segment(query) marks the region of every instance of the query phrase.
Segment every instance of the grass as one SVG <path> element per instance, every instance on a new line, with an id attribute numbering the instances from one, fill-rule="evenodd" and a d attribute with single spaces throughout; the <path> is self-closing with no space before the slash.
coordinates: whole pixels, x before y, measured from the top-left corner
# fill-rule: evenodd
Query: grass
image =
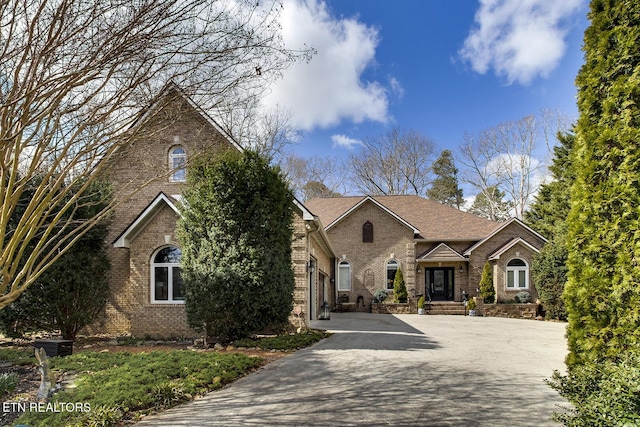
<path id="1" fill-rule="evenodd" d="M 35 426 L 111 426 L 120 425 L 124 422 L 138 419 L 142 415 L 173 406 L 221 387 L 254 370 L 263 364 L 262 359 L 237 353 L 198 352 L 188 350 L 152 351 L 147 353 L 109 352 L 83 352 L 64 357 L 50 359 L 52 371 L 71 373 L 76 376 L 75 388 L 67 388 L 55 394 L 49 399 L 49 403 L 79 403 L 82 408 L 90 411 L 27 412 L 18 419 L 18 423 Z M 299 334 L 252 340 L 241 340 L 234 343 L 237 347 L 257 347 L 267 350 L 294 350 L 308 346 L 326 337 L 326 333 L 310 331 Z M 15 349 L 7 353 L 0 353 L 0 360 L 17 360 L 35 363 L 35 358 L 29 354 L 30 359 Z"/>
<path id="2" fill-rule="evenodd" d="M 14 365 L 21 365 L 21 366 L 34 364 L 36 361 L 33 351 L 26 350 L 6 349 L 0 349 L 0 363 L 8 362 Z"/>

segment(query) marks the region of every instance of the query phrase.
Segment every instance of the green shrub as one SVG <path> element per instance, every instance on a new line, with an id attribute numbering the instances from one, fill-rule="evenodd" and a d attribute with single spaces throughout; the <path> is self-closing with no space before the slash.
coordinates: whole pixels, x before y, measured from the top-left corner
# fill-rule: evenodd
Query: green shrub
<path id="1" fill-rule="evenodd" d="M 523 291 L 517 293 L 514 298 L 516 303 L 527 303 L 531 302 L 531 296 L 529 292 Z"/>
<path id="2" fill-rule="evenodd" d="M 407 303 L 408 295 L 405 283 L 401 269 L 397 269 L 394 280 L 394 301 L 397 303 Z"/>
<path id="3" fill-rule="evenodd" d="M 417 308 L 420 309 L 424 309 L 425 307 L 425 300 L 424 296 L 421 296 L 418 301 L 417 304 Z"/>
<path id="4" fill-rule="evenodd" d="M 6 393 L 12 392 L 18 384 L 19 378 L 18 374 L 14 372 L 9 373 L 4 373 L 0 374 L 0 396 L 2 396 Z"/>
<path id="5" fill-rule="evenodd" d="M 552 379 L 546 382 L 556 390 L 572 404 L 573 408 L 565 408 L 565 413 L 554 413 L 554 419 L 566 426 L 579 427 L 604 426 L 635 426 L 640 425 L 640 352 L 637 350 L 632 353 L 621 357 L 617 362 L 609 361 L 594 364 L 590 363 L 573 366 L 568 375 L 564 376 L 555 371 Z"/>
<path id="6" fill-rule="evenodd" d="M 388 295 L 387 291 L 383 289 L 380 289 L 375 292 L 373 302 L 376 303 L 381 303 L 385 301 L 388 296 Z"/>
<path id="7" fill-rule="evenodd" d="M 474 299 L 472 298 L 470 298 L 467 302 L 467 309 L 470 310 L 475 310 L 476 308 L 476 303 Z"/>
<path id="8" fill-rule="evenodd" d="M 488 262 L 486 262 L 483 268 L 480 283 L 479 282 L 480 295 L 483 299 L 484 303 L 493 303 L 495 300 L 495 290 L 493 282 L 492 265 Z"/>

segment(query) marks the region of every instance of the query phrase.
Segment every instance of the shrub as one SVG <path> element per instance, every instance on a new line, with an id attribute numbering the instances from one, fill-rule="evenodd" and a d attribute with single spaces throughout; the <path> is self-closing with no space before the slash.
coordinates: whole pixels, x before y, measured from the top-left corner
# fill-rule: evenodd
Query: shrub
<path id="1" fill-rule="evenodd" d="M 636 350 L 629 354 L 620 354 L 621 358 L 617 361 L 606 361 L 598 363 L 589 363 L 573 366 L 568 375 L 564 376 L 555 371 L 552 379 L 546 382 L 557 391 L 574 406 L 563 413 L 554 413 L 554 419 L 566 426 L 578 427 L 603 426 L 636 426 L 640 424 L 640 352 Z"/>
<path id="2" fill-rule="evenodd" d="M 376 303 L 381 303 L 387 299 L 388 295 L 387 291 L 383 289 L 380 289 L 375 292 L 373 302 Z"/>
<path id="3" fill-rule="evenodd" d="M 0 374 L 0 396 L 2 396 L 6 393 L 9 393 L 14 390 L 18 383 L 19 379 L 17 373 L 12 372 L 10 373 L 4 373 Z"/>
<path id="4" fill-rule="evenodd" d="M 529 292 L 523 291 L 517 293 L 514 298 L 517 304 L 518 303 L 527 303 L 531 302 L 531 296 Z"/>
<path id="5" fill-rule="evenodd" d="M 424 309 L 425 307 L 425 300 L 424 296 L 421 296 L 418 301 L 417 304 L 417 308 L 420 309 Z"/>
<path id="6" fill-rule="evenodd" d="M 467 302 L 467 309 L 470 310 L 475 310 L 476 308 L 476 303 L 474 299 L 472 298 L 470 298 Z"/>
<path id="7" fill-rule="evenodd" d="M 479 282 L 480 295 L 485 303 L 493 303 L 495 300 L 495 290 L 493 282 L 492 265 L 488 262 L 486 262 L 483 268 L 480 283 Z"/>
<path id="8" fill-rule="evenodd" d="M 408 295 L 405 283 L 401 269 L 397 269 L 394 280 L 394 299 L 396 303 L 407 303 Z"/>

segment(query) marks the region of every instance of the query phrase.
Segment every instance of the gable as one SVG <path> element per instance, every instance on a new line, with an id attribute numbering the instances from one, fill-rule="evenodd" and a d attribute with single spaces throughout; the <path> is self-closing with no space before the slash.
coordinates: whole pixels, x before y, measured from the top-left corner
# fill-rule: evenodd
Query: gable
<path id="1" fill-rule="evenodd" d="M 547 239 L 515 217 L 499 226 L 485 237 L 464 252 L 464 256 L 470 256 L 472 252 L 483 246 L 487 245 L 491 246 L 496 244 L 499 248 L 513 239 L 519 238 L 526 242 L 533 247 L 539 249 L 547 242 Z M 493 248 L 492 253 L 498 249 Z"/>
<path id="2" fill-rule="evenodd" d="M 457 261 L 466 261 L 466 258 L 456 251 L 444 243 L 441 243 L 434 248 L 418 256 L 416 260 L 440 262 Z"/>
<path id="3" fill-rule="evenodd" d="M 413 231 L 414 235 L 415 234 L 419 233 L 419 230 L 404 219 L 380 203 L 370 196 L 366 196 L 329 224 L 326 226 L 326 230 L 329 230 L 359 209 L 367 203 L 371 203 L 372 204 L 384 212 L 396 221 Z"/>
<path id="4" fill-rule="evenodd" d="M 526 248 L 534 253 L 539 253 L 540 250 L 522 238 L 514 238 L 497 249 L 492 253 L 488 255 L 488 260 L 498 260 L 505 253 L 511 249 L 517 246 L 521 246 Z"/>
<path id="5" fill-rule="evenodd" d="M 140 234 L 162 209 L 168 206 L 170 208 L 178 215 L 180 215 L 179 210 L 170 198 L 163 193 L 159 193 L 157 197 L 138 215 L 134 221 L 130 223 L 126 229 L 119 235 L 113 243 L 113 246 L 117 248 L 129 248 L 132 241 Z"/>

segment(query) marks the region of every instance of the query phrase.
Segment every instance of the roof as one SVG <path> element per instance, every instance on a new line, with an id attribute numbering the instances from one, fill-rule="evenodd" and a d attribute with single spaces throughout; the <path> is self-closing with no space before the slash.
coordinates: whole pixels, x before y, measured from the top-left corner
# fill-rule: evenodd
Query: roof
<path id="1" fill-rule="evenodd" d="M 493 230 L 481 240 L 465 251 L 464 255 L 469 256 L 472 252 L 494 236 L 502 230 L 514 223 L 524 228 L 532 233 L 537 237 L 543 242 L 548 242 L 548 240 L 523 222 L 516 218 L 512 218 L 512 219 L 500 224 Z"/>
<path id="2" fill-rule="evenodd" d="M 335 225 L 368 200 L 384 207 L 384 209 L 416 229 L 416 238 L 433 241 L 461 240 L 478 241 L 494 231 L 500 224 L 437 202 L 413 195 L 400 195 L 398 196 L 357 196 L 326 198 L 317 198 L 305 202 L 306 207 L 319 217 L 323 224 Z"/>
<path id="3" fill-rule="evenodd" d="M 169 206 L 176 214 L 180 215 L 179 209 L 177 207 L 175 202 L 168 196 L 161 191 L 156 197 L 138 216 L 116 239 L 113 244 L 115 248 L 129 248 L 131 243 L 137 236 L 165 206 Z"/>
<path id="4" fill-rule="evenodd" d="M 530 250 L 535 253 L 539 253 L 540 251 L 539 249 L 529 243 L 525 240 L 521 238 L 513 238 L 504 245 L 492 253 L 488 255 L 488 260 L 495 260 L 500 259 L 501 256 L 510 249 L 518 244 L 520 244 L 526 247 Z"/>

